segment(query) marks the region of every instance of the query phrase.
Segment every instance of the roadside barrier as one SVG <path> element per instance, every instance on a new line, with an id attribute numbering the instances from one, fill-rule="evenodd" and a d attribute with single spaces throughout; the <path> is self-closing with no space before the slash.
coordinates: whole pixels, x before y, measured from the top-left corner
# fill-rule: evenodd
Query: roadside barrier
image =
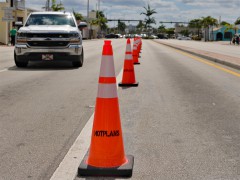
<path id="1" fill-rule="evenodd" d="M 127 39 L 127 42 L 125 55 L 124 66 L 123 71 L 122 82 L 118 84 L 120 87 L 125 86 L 136 86 L 134 87 L 138 86 L 138 82 L 136 82 L 135 78 L 135 74 L 133 62 L 133 57 L 131 47 L 131 43 L 130 39 Z"/>
<path id="2" fill-rule="evenodd" d="M 81 163 L 78 169 L 78 176 L 98 176 L 121 177 L 131 177 L 133 168 L 134 161 L 134 157 L 130 155 L 125 156 L 124 147 L 122 133 L 120 116 L 118 99 L 115 73 L 113 57 L 113 52 L 112 48 L 111 41 L 106 40 L 103 47 L 101 63 L 99 80 L 98 91 L 96 101 L 95 111 L 93 125 L 91 141 L 89 152 L 84 158 Z"/>

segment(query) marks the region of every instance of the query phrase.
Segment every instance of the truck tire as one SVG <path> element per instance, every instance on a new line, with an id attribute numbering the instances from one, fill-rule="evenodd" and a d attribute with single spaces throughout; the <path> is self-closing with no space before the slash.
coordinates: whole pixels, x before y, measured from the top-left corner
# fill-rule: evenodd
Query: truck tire
<path id="1" fill-rule="evenodd" d="M 82 67 L 83 66 L 84 56 L 84 52 L 82 49 L 82 54 L 81 55 L 77 57 L 77 61 L 73 61 L 72 63 L 73 67 Z"/>
<path id="2" fill-rule="evenodd" d="M 18 67 L 27 67 L 28 63 L 28 61 L 22 62 L 20 62 L 18 57 L 15 53 L 14 51 L 14 57 L 15 65 Z"/>

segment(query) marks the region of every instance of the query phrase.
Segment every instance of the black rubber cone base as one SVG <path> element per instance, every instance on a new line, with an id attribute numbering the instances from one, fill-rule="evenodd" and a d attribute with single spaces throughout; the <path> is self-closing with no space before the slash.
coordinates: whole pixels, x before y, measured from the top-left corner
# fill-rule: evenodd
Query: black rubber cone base
<path id="1" fill-rule="evenodd" d="M 120 87 L 137 87 L 139 83 L 138 82 L 130 84 L 123 84 L 122 82 L 118 84 Z"/>
<path id="2" fill-rule="evenodd" d="M 134 65 L 140 65 L 140 63 L 138 62 L 134 62 Z"/>
<path id="3" fill-rule="evenodd" d="M 95 176 L 102 177 L 126 177 L 124 178 L 132 177 L 132 174 L 134 162 L 134 157 L 131 155 L 127 155 L 126 158 L 128 159 L 128 163 L 118 167 L 108 168 L 94 167 L 86 164 L 87 156 L 85 156 L 80 165 L 78 168 L 78 176 L 81 177 L 97 177 Z"/>

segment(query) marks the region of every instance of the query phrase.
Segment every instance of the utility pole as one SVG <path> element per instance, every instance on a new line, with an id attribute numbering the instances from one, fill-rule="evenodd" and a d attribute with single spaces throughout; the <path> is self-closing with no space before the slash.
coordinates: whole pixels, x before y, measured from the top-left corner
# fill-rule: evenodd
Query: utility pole
<path id="1" fill-rule="evenodd" d="M 46 5 L 45 9 L 46 11 L 50 11 L 50 0 L 48 0 L 46 1 Z"/>
<path id="2" fill-rule="evenodd" d="M 100 0 L 98 0 L 98 11 L 100 11 Z"/>
<path id="3" fill-rule="evenodd" d="M 89 0 L 87 2 L 87 24 L 89 28 L 89 23 L 90 25 L 89 20 Z M 90 40 L 92 35 L 91 28 L 91 24 L 90 26 L 90 30 L 88 30 L 88 37 Z"/>
<path id="4" fill-rule="evenodd" d="M 89 0 L 87 2 L 87 24 L 89 21 Z"/>
<path id="5" fill-rule="evenodd" d="M 17 12 L 18 4 L 17 0 L 14 1 L 15 11 L 15 24 L 17 21 Z"/>
<path id="6" fill-rule="evenodd" d="M 98 0 L 98 19 L 99 23 L 98 21 L 99 29 L 99 36 L 101 33 L 101 29 L 100 25 L 101 27 L 100 20 L 100 0 Z"/>

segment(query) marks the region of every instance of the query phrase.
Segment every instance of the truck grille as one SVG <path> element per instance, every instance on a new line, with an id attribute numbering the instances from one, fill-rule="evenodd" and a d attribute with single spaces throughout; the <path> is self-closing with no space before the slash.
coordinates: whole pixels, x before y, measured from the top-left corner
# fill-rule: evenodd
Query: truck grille
<path id="1" fill-rule="evenodd" d="M 28 45 L 31 46 L 35 47 L 34 46 L 38 47 L 36 46 L 40 47 L 38 46 L 43 47 L 55 47 L 53 46 L 57 47 L 55 46 L 59 47 L 66 46 L 70 43 L 67 41 L 28 41 Z"/>
<path id="2" fill-rule="evenodd" d="M 28 33 L 27 36 L 27 38 L 69 38 L 70 36 L 70 34 L 58 33 L 45 33 L 47 34 L 43 33 Z"/>

